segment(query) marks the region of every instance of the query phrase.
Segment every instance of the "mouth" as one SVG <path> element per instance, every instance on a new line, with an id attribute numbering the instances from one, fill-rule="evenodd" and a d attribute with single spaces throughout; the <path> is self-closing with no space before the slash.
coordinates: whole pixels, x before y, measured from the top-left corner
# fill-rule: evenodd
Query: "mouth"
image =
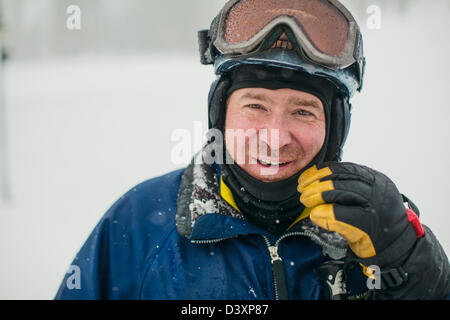
<path id="1" fill-rule="evenodd" d="M 258 164 L 264 167 L 271 168 L 279 168 L 287 166 L 291 163 L 293 162 L 291 161 L 289 161 L 279 162 L 267 160 L 257 159 Z"/>

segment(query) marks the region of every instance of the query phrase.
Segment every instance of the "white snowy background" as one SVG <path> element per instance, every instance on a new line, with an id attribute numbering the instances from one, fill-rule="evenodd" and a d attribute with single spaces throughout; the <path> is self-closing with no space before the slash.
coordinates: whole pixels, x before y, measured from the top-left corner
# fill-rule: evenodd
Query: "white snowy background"
<path id="1" fill-rule="evenodd" d="M 196 30 L 209 27 L 210 21 L 224 2 L 219 0 L 109 1 L 3 0 L 4 41 L 10 57 L 3 67 L 3 86 L 0 90 L 0 98 L 4 103 L 4 127 L 6 152 L 0 158 L 7 173 L 1 176 L 0 203 L 0 299 L 52 299 L 65 273 L 76 253 L 105 211 L 125 192 L 138 183 L 184 166 L 171 161 L 171 152 L 177 142 L 170 139 L 176 129 L 187 129 L 197 143 L 202 137 L 193 133 L 200 122 L 206 131 L 206 102 L 209 86 L 214 77 L 211 67 L 200 65 L 196 45 Z M 364 91 L 353 99 L 352 129 L 346 145 L 344 160 L 367 165 L 387 174 L 421 209 L 421 220 L 433 230 L 446 250 L 450 254 L 449 216 L 450 180 L 449 124 L 450 114 L 450 62 L 450 0 L 348 0 L 344 2 L 352 11 L 362 27 L 368 64 Z M 66 27 L 66 7 L 76 3 L 81 9 L 81 30 L 70 31 Z M 365 10 L 375 4 L 381 11 L 381 29 L 372 29 L 371 13 Z"/>

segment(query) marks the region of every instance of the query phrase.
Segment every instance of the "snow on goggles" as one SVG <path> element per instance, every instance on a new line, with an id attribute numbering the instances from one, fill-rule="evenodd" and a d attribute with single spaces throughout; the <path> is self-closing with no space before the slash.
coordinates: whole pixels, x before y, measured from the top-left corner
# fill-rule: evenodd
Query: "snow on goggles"
<path id="1" fill-rule="evenodd" d="M 358 25 L 349 11 L 337 0 L 230 0 L 224 7 L 214 25 L 215 30 L 210 30 L 209 36 L 214 46 L 221 54 L 236 58 L 260 52 L 267 49 L 267 45 L 275 43 L 282 33 L 286 33 L 294 48 L 312 61 L 323 66 L 334 69 L 343 69 L 356 62 L 361 63 L 362 55 L 361 35 Z M 214 57 L 202 57 L 202 62 L 206 64 L 214 62 Z M 199 41 L 207 35 L 199 33 Z"/>

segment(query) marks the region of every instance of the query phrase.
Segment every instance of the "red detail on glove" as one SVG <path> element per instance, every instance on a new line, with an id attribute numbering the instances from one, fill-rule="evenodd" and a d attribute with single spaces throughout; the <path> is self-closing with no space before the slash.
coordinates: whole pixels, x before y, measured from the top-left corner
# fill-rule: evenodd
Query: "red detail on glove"
<path id="1" fill-rule="evenodd" d="M 408 217 L 408 222 L 411 223 L 417 234 L 417 238 L 424 236 L 424 231 L 422 226 L 417 215 L 411 209 L 407 208 L 406 207 L 407 219 Z"/>

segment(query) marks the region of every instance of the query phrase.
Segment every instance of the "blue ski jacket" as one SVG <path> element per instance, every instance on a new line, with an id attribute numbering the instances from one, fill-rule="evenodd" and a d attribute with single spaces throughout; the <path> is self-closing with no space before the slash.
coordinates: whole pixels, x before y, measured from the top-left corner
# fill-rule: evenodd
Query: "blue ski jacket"
<path id="1" fill-rule="evenodd" d="M 284 286 L 289 299 L 323 299 L 328 286 L 320 279 L 317 269 L 327 261 L 335 261 L 345 257 L 347 245 L 338 234 L 327 232 L 312 225 L 307 218 L 279 239 L 261 229 L 247 222 L 221 195 L 220 173 L 215 166 L 191 164 L 187 169 L 178 170 L 144 182 L 131 189 L 110 208 L 95 228 L 76 256 L 57 293 L 55 299 L 275 299 L 280 298 L 279 287 Z M 363 297 L 368 291 L 366 278 L 359 267 L 355 267 L 346 275 L 345 286 L 346 294 L 354 298 Z M 280 280 L 274 265 L 280 266 L 284 279 Z"/>

